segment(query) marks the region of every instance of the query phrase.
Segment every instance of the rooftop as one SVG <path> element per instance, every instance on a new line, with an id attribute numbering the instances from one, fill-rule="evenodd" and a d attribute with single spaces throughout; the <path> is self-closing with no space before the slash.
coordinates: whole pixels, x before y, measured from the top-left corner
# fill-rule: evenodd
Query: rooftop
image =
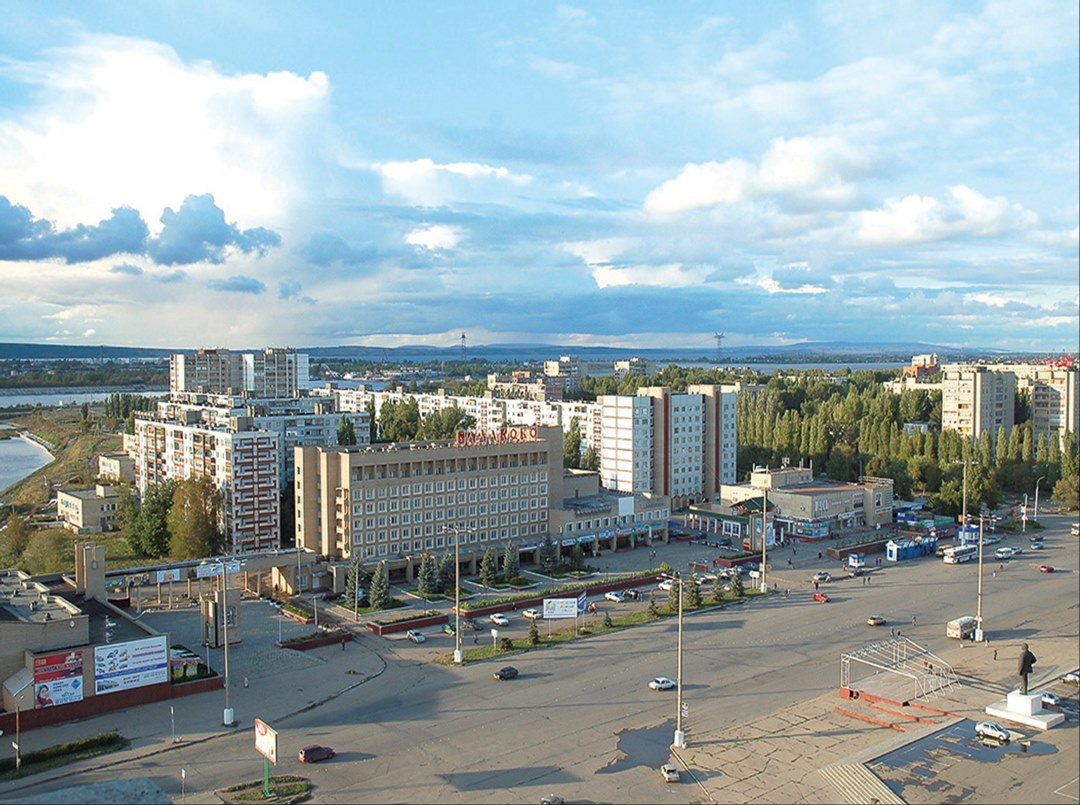
<path id="1" fill-rule="evenodd" d="M 0 570 L 0 620 L 28 623 L 43 623 L 51 620 L 67 618 L 83 613 L 78 607 L 51 593 L 49 587 L 35 581 L 27 574 L 16 569 Z"/>

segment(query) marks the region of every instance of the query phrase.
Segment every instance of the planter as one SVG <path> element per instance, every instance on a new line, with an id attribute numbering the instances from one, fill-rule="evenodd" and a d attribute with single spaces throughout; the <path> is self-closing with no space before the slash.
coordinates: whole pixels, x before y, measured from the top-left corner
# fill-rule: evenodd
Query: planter
<path id="1" fill-rule="evenodd" d="M 407 631 L 428 626 L 449 623 L 449 616 L 445 614 L 436 615 L 425 615 L 388 624 L 381 624 L 374 621 L 368 621 L 365 626 L 371 631 L 380 636 Z"/>
<path id="2" fill-rule="evenodd" d="M 478 608 L 462 609 L 461 613 L 462 617 L 482 617 L 495 613 L 529 608 L 542 604 L 545 598 L 576 598 L 581 591 L 565 592 L 521 598 L 513 602 L 496 604 Z M 657 576 L 653 574 L 648 574 L 630 579 L 622 579 L 607 583 L 590 586 L 584 591 L 589 595 L 602 594 L 606 592 L 628 589 L 655 582 Z"/>
<path id="3" fill-rule="evenodd" d="M 284 648 L 302 651 L 329 645 L 335 645 L 353 640 L 353 635 L 349 632 L 339 632 L 337 633 L 329 633 L 323 636 L 293 642 L 278 644 L 279 648 Z"/>
<path id="4" fill-rule="evenodd" d="M 284 609 L 283 607 L 281 611 L 285 616 L 295 621 L 305 624 L 309 624 L 313 623 L 313 617 L 305 617 Z"/>

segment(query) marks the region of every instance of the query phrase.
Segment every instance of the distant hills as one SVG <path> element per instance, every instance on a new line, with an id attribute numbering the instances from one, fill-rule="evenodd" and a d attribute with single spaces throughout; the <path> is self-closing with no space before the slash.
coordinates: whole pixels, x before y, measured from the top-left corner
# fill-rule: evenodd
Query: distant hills
<path id="1" fill-rule="evenodd" d="M 867 342 L 806 342 L 784 345 L 724 346 L 719 353 L 721 364 L 768 363 L 906 362 L 915 354 L 937 353 L 943 361 L 965 361 L 1009 358 L 1022 359 L 1024 354 L 989 348 L 960 348 L 916 342 L 871 343 Z M 531 362 L 556 359 L 566 354 L 582 360 L 605 361 L 638 357 L 659 363 L 688 362 L 716 363 L 718 351 L 700 347 L 642 349 L 594 346 L 564 346 L 545 344 L 466 345 L 465 360 L 485 360 L 493 362 Z M 0 359 L 105 361 L 165 358 L 171 353 L 189 351 L 194 348 L 165 349 L 138 347 L 0 343 Z M 461 346 L 443 347 L 413 345 L 396 347 L 344 346 L 298 347 L 299 351 L 309 354 L 312 360 L 365 360 L 379 362 L 412 362 L 455 361 L 461 359 Z"/>

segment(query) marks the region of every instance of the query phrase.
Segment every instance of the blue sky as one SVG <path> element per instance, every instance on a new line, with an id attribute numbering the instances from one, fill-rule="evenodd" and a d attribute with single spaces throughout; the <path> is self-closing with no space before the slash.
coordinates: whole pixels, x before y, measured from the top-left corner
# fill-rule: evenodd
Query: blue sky
<path id="1" fill-rule="evenodd" d="M 1077 349 L 1080 338 L 1080 22 L 1076 2 L 865 2 L 682 3 L 22 2 L 0 2 L 0 340 L 171 347 L 360 344 L 374 345 L 492 343 L 714 348 L 717 331 L 728 345 L 900 341 L 1052 352 Z"/>

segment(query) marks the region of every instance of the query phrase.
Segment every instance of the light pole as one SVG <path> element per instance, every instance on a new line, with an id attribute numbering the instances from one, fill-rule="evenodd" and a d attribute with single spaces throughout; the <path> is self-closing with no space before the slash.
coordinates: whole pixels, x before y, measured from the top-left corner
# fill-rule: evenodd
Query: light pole
<path id="1" fill-rule="evenodd" d="M 760 578 L 760 592 L 764 593 L 767 592 L 768 586 L 766 576 L 766 570 L 767 556 L 766 552 L 767 538 L 767 489 L 763 489 L 763 496 L 762 521 L 762 556 Z"/>
<path id="2" fill-rule="evenodd" d="M 682 661 L 683 661 L 683 581 L 682 573 L 678 572 L 679 586 L 678 617 L 677 662 L 677 708 L 676 727 L 673 740 L 673 747 L 682 749 L 686 748 L 685 737 L 682 722 L 682 715 L 683 703 L 682 699 L 683 683 Z"/>
<path id="3" fill-rule="evenodd" d="M 217 564 L 222 578 L 222 600 L 221 605 L 224 630 L 224 670 L 225 704 L 223 715 L 223 725 L 232 727 L 235 723 L 234 714 L 230 704 L 229 650 L 229 643 L 228 626 L 229 620 L 227 574 L 225 563 L 221 558 L 208 560 Z"/>
<path id="4" fill-rule="evenodd" d="M 1045 475 L 1039 477 L 1036 482 L 1035 492 L 1033 524 L 1038 522 L 1039 483 L 1047 477 Z"/>
<path id="5" fill-rule="evenodd" d="M 460 556 L 459 547 L 461 530 L 456 525 L 449 528 L 454 533 L 455 561 L 455 629 L 454 627 L 455 640 L 454 663 L 460 665 L 463 660 L 461 645 L 460 622 Z M 444 527 L 444 533 L 448 529 Z"/>

